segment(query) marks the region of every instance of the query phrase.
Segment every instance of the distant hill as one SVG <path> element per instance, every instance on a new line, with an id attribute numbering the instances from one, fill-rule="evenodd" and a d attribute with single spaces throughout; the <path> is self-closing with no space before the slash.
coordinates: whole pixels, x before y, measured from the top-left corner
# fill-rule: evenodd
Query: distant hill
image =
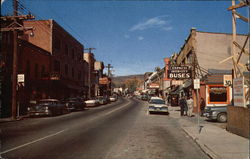
<path id="1" fill-rule="evenodd" d="M 130 79 L 134 79 L 135 78 L 139 80 L 143 80 L 142 81 L 144 80 L 144 75 L 142 74 L 136 74 L 138 75 L 134 75 L 120 76 L 112 77 L 112 82 L 116 85 L 114 86 L 119 86 L 127 80 Z"/>

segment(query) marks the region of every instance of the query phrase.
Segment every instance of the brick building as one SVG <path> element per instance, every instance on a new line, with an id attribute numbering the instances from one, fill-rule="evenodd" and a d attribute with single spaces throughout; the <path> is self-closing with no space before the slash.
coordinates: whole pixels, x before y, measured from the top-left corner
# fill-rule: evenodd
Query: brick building
<path id="1" fill-rule="evenodd" d="M 25 27 L 32 27 L 36 28 L 32 31 L 27 31 L 23 38 L 33 44 L 42 48 L 47 51 L 51 54 L 50 65 L 50 76 L 53 80 L 53 87 L 55 87 L 52 98 L 66 98 L 72 96 L 82 96 L 86 95 L 87 88 L 85 80 L 87 75 L 86 68 L 87 64 L 83 59 L 83 54 L 84 46 L 79 42 L 64 29 L 58 24 L 53 20 L 36 20 L 34 21 L 25 21 L 24 24 Z"/>

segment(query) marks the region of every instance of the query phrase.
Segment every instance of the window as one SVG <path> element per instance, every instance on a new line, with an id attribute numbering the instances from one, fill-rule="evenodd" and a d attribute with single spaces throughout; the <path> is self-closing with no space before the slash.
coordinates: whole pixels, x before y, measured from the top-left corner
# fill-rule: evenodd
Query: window
<path id="1" fill-rule="evenodd" d="M 54 60 L 54 71 L 56 72 L 60 72 L 60 62 L 56 60 Z"/>
<path id="2" fill-rule="evenodd" d="M 35 78 L 38 78 L 38 64 L 36 62 L 34 70 L 35 69 L 34 71 L 35 73 Z"/>
<path id="3" fill-rule="evenodd" d="M 69 45 L 65 44 L 65 54 L 68 55 L 68 46 Z"/>
<path id="4" fill-rule="evenodd" d="M 74 79 L 74 68 L 72 68 L 72 76 Z"/>
<path id="5" fill-rule="evenodd" d="M 65 75 L 68 75 L 68 66 L 69 65 L 65 64 Z"/>
<path id="6" fill-rule="evenodd" d="M 221 86 L 209 86 L 209 103 L 228 103 L 229 101 L 228 96 L 229 96 L 227 87 Z"/>
<path id="7" fill-rule="evenodd" d="M 29 76 L 30 76 L 30 61 L 27 61 L 26 64 L 26 75 Z"/>
<path id="8" fill-rule="evenodd" d="M 78 80 L 81 80 L 81 71 L 79 71 L 78 74 Z"/>
<path id="9" fill-rule="evenodd" d="M 45 75 L 45 66 L 43 64 L 41 71 L 41 77 L 44 77 Z"/>
<path id="10" fill-rule="evenodd" d="M 60 50 L 61 48 L 61 41 L 59 37 L 57 36 L 56 35 L 54 42 L 55 49 L 56 49 Z"/>
<path id="11" fill-rule="evenodd" d="M 187 63 L 190 64 L 193 62 L 193 55 L 190 51 L 190 53 L 188 53 L 187 58 Z"/>
<path id="12" fill-rule="evenodd" d="M 72 59 L 74 59 L 75 55 L 75 51 L 76 50 L 72 49 Z"/>

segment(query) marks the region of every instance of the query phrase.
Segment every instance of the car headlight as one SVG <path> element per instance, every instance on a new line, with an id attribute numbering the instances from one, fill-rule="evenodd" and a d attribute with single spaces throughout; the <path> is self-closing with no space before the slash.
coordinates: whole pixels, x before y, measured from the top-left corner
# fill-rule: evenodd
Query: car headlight
<path id="1" fill-rule="evenodd" d="M 28 107 L 27 110 L 30 111 L 30 107 Z"/>

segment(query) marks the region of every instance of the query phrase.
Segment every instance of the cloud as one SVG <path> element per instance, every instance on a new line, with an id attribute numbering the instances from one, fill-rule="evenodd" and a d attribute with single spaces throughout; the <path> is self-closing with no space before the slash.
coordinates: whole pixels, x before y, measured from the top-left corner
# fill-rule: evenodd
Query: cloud
<path id="1" fill-rule="evenodd" d="M 125 33 L 124 38 L 129 39 L 130 37 L 130 36 L 126 34 Z"/>
<path id="2" fill-rule="evenodd" d="M 141 36 L 140 37 L 139 35 L 138 40 L 143 40 L 145 38 Z"/>
<path id="3" fill-rule="evenodd" d="M 141 22 L 131 27 L 129 30 L 130 31 L 144 30 L 154 28 L 158 28 L 168 31 L 174 29 L 169 25 L 170 21 L 166 18 L 170 18 L 169 17 L 168 15 L 162 15 L 164 16 L 159 16 L 145 20 L 144 22 Z"/>

